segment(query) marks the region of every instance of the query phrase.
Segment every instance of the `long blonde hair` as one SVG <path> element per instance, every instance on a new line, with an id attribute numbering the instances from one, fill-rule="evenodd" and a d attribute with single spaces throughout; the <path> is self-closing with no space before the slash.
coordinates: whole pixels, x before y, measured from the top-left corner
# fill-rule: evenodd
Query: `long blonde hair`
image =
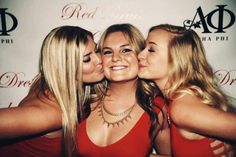
<path id="1" fill-rule="evenodd" d="M 166 24 L 163 24 L 152 27 L 149 32 L 154 30 L 159 29 L 169 32 L 171 36 L 171 38 L 168 44 L 169 69 L 168 78 L 169 78 L 167 84 L 165 88 L 165 96 L 170 99 L 174 99 L 180 96 L 185 93 L 196 95 L 198 97 L 206 104 L 220 108 L 223 110 L 229 110 L 229 105 L 226 96 L 220 89 L 216 82 L 216 79 L 213 72 L 212 68 L 208 62 L 205 55 L 205 51 L 202 42 L 197 33 L 190 29 L 188 30 L 183 27 Z"/>
<path id="2" fill-rule="evenodd" d="M 46 97 L 48 92 L 55 97 L 60 106 L 62 113 L 64 140 L 64 153 L 66 157 L 70 157 L 73 156 L 75 148 L 76 148 L 75 143 L 76 129 L 78 121 L 78 114 L 80 120 L 83 115 L 83 105 L 89 96 L 90 92 L 90 87 L 83 85 L 82 78 L 82 72 L 83 54 L 85 50 L 89 37 L 93 38 L 92 33 L 82 28 L 75 26 L 62 26 L 54 29 L 47 35 L 43 42 L 41 49 L 40 72 L 31 88 L 29 93 L 36 92 L 39 98 L 43 93 Z"/>

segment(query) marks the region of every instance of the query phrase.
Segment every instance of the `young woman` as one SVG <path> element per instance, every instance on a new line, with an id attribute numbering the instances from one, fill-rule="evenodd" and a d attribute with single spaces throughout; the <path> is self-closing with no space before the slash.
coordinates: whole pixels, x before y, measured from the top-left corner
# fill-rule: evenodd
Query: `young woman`
<path id="1" fill-rule="evenodd" d="M 102 64 L 100 56 L 95 53 L 96 44 L 94 43 L 92 33 L 79 27 L 73 26 L 62 26 L 54 29 L 47 35 L 43 42 L 41 50 L 40 71 L 35 80 L 28 94 L 20 103 L 18 107 L 2 109 L 0 109 L 0 135 L 1 141 L 0 156 L 5 157 L 59 157 L 65 156 L 67 157 L 71 157 L 75 148 L 75 130 L 78 122 L 77 114 L 79 114 L 81 119 L 83 116 L 83 105 L 88 97 L 90 96 L 90 88 L 89 83 L 99 82 L 104 78 Z M 66 146 L 62 149 L 62 142 Z M 17 139 L 9 140 L 13 138 L 19 138 Z M 65 138 L 62 140 L 61 135 Z"/>
<path id="2" fill-rule="evenodd" d="M 228 148 L 220 146 L 221 150 L 214 146 L 218 142 L 214 142 L 215 139 L 222 139 L 228 141 L 236 141 L 236 114 L 226 112 L 230 107 L 226 98 L 214 81 L 214 75 L 211 67 L 206 59 L 204 49 L 199 36 L 192 30 L 187 30 L 182 27 L 165 24 L 152 27 L 149 32 L 146 42 L 146 47 L 138 56 L 140 69 L 138 74 L 140 78 L 152 80 L 158 85 L 165 97 L 169 102 L 169 110 L 171 125 L 171 142 L 173 154 L 176 157 L 190 156 L 193 157 L 219 157 L 223 155 L 233 155 L 229 152 Z"/>
<path id="3" fill-rule="evenodd" d="M 150 86 L 137 78 L 138 70 L 138 65 L 137 54 L 145 47 L 145 41 L 140 31 L 135 27 L 129 24 L 117 24 L 111 26 L 106 29 L 101 38 L 99 43 L 99 47 L 102 57 L 104 72 L 106 78 L 105 83 L 107 88 L 101 101 L 97 102 L 91 104 L 91 112 L 87 119 L 86 119 L 80 123 L 77 133 L 77 145 L 79 156 L 94 157 L 129 157 L 133 156 L 138 157 L 142 157 L 149 156 L 153 145 L 155 145 L 157 149 L 157 153 L 164 156 L 170 154 L 169 131 L 166 119 L 163 117 L 165 110 L 163 98 L 155 98 L 155 104 L 152 100 L 158 93 L 156 86 Z"/>

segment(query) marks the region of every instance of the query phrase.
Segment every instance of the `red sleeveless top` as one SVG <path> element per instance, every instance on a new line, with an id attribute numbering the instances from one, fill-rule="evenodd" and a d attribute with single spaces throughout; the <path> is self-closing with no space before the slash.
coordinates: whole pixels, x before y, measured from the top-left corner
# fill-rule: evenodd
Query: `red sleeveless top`
<path id="1" fill-rule="evenodd" d="M 79 156 L 84 157 L 144 157 L 149 155 L 150 151 L 152 148 L 150 144 L 149 134 L 150 122 L 149 116 L 145 111 L 143 114 L 135 125 L 123 138 L 112 144 L 107 146 L 102 147 L 95 144 L 90 140 L 86 131 L 86 120 L 82 121 L 77 131 L 77 151 L 79 155 Z M 153 100 L 162 108 L 164 106 L 164 102 L 161 98 L 157 98 Z M 155 106 L 155 110 L 157 114 L 161 111 L 156 107 Z"/>
<path id="2" fill-rule="evenodd" d="M 212 152 L 219 147 L 217 146 L 216 146 L 213 148 L 212 149 L 210 145 L 214 140 L 214 139 L 206 137 L 202 139 L 197 140 L 193 140 L 187 139 L 181 135 L 178 129 L 174 123 L 172 122 L 171 121 L 170 127 L 171 137 L 172 155 L 175 157 L 221 157 L 222 154 L 221 153 L 217 155 L 216 155 Z M 170 116 L 170 121 L 171 119 L 171 114 Z M 170 106 L 169 111 L 171 108 Z M 169 112 L 170 114 L 170 111 Z"/>
<path id="3" fill-rule="evenodd" d="M 62 157 L 62 139 L 61 137 L 53 138 L 49 138 L 42 136 L 34 138 L 33 138 L 21 141 L 15 141 L 10 143 L 9 140 L 5 142 L 9 143 L 7 144 L 1 140 L 0 141 L 0 157 Z"/>

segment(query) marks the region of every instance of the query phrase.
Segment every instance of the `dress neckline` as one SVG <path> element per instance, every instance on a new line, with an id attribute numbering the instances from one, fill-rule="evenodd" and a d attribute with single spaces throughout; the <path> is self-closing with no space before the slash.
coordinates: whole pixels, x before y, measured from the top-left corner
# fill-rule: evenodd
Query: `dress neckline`
<path id="1" fill-rule="evenodd" d="M 98 148 L 104 148 L 102 149 L 107 148 L 108 148 L 114 145 L 116 145 L 120 143 L 126 139 L 127 139 L 127 137 L 131 135 L 136 129 L 139 125 L 139 122 L 140 124 L 142 120 L 145 116 L 146 114 L 145 110 L 141 115 L 138 120 L 130 130 L 124 135 L 119 139 L 113 143 L 110 144 L 106 146 L 100 146 L 94 143 L 90 138 L 87 131 L 87 120 L 85 120 L 85 131 L 86 137 L 92 145 Z"/>

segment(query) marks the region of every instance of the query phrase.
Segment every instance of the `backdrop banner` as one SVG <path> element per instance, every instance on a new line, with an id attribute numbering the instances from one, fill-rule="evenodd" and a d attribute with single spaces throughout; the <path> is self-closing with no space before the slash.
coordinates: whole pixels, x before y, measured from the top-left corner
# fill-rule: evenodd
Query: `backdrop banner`
<path id="1" fill-rule="evenodd" d="M 236 0 L 230 0 L 225 1 L 219 0 L 196 0 L 192 1 L 186 0 L 147 0 L 91 0 L 18 0 L 0 0 L 0 107 L 17 106 L 21 99 L 26 95 L 33 80 L 38 71 L 39 57 L 42 41 L 53 28 L 63 25 L 71 25 L 80 26 L 93 32 L 97 42 L 101 34 L 108 26 L 118 23 L 130 23 L 138 27 L 146 37 L 149 28 L 154 25 L 167 23 L 177 25 L 184 26 L 197 32 L 201 38 L 206 50 L 206 54 L 210 64 L 213 66 L 214 72 L 218 79 L 218 83 L 227 94 L 236 98 L 236 27 Z"/>

